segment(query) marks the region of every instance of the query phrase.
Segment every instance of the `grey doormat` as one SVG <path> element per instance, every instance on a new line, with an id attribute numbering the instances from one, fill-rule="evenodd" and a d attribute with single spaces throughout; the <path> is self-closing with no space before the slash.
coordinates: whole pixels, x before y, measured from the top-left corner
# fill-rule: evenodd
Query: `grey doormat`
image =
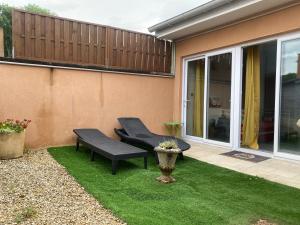
<path id="1" fill-rule="evenodd" d="M 223 155 L 235 158 L 244 160 L 256 163 L 261 162 L 270 158 L 262 156 L 261 156 L 253 154 L 241 152 L 239 151 L 229 151 L 231 152 L 227 152 L 220 154 Z"/>

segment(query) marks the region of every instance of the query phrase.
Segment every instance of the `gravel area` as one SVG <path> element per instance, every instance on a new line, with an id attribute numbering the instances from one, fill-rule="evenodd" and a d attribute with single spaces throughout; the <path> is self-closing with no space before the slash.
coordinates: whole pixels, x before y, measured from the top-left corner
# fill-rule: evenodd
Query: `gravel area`
<path id="1" fill-rule="evenodd" d="M 53 159 L 46 150 L 43 150 L 27 154 L 22 158 L 11 160 L 0 160 L 0 224 L 29 224 L 44 225 L 42 224 L 60 225 L 69 224 L 67 225 L 78 224 L 82 225 L 89 224 L 108 224 L 112 225 L 125 224 L 117 218 L 108 210 L 104 208 L 91 196 L 66 172 L 64 168 Z"/>

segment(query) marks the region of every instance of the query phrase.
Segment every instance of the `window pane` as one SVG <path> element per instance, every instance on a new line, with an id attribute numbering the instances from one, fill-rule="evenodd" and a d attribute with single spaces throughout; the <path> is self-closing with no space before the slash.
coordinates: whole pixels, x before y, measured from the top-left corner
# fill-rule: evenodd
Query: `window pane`
<path id="1" fill-rule="evenodd" d="M 297 126 L 297 122 L 299 121 L 300 117 L 300 54 L 300 39 L 295 39 L 297 40 L 286 41 L 282 43 L 282 51 L 281 78 L 281 100 L 280 123 L 280 140 L 279 151 L 284 152 L 295 154 L 300 154 L 300 127 Z"/>
<path id="2" fill-rule="evenodd" d="M 243 49 L 243 69 L 242 78 L 243 82 L 242 89 L 242 102 L 241 125 L 241 147 L 251 149 L 273 151 L 274 135 L 274 125 L 275 103 L 276 65 L 277 45 L 277 41 L 273 41 L 257 45 L 249 46 Z"/>
<path id="3" fill-rule="evenodd" d="M 187 99 L 186 114 L 186 134 L 193 136 L 203 137 L 203 115 L 204 93 L 204 87 L 205 65 L 205 59 L 201 59 L 197 60 L 188 62 L 187 81 Z"/>
<path id="4" fill-rule="evenodd" d="M 232 68 L 231 65 L 232 55 L 233 54 L 229 53 L 208 57 L 208 101 L 207 120 L 208 138 L 212 140 L 220 141 L 225 142 L 230 142 L 230 125 L 231 87 L 231 72 Z"/>

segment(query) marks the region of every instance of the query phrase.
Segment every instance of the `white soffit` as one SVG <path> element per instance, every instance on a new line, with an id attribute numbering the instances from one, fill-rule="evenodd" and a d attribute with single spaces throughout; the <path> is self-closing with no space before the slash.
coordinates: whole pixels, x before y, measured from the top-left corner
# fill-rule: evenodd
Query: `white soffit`
<path id="1" fill-rule="evenodd" d="M 290 0 L 214 0 L 187 12 L 179 15 L 148 28 L 150 32 L 155 32 L 156 37 L 172 40 L 178 39 L 190 35 L 206 31 L 244 19 L 281 7 L 288 6 L 293 3 L 300 3 L 300 1 Z M 198 11 L 199 15 L 195 15 Z"/>

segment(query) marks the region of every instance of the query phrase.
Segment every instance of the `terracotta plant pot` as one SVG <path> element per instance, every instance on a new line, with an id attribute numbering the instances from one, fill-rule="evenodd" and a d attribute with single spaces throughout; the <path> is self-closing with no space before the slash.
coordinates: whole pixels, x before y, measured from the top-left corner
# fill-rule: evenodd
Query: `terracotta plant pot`
<path id="1" fill-rule="evenodd" d="M 23 131 L 19 133 L 1 134 L 0 135 L 0 159 L 10 159 L 17 158 L 23 156 L 24 149 L 25 135 L 25 131 Z"/>
<path id="2" fill-rule="evenodd" d="M 167 150 L 160 147 L 156 147 L 155 150 L 157 152 L 159 163 L 159 167 L 162 174 L 161 176 L 156 178 L 159 181 L 163 183 L 171 183 L 177 181 L 171 175 L 174 169 L 175 169 L 175 165 L 178 154 L 182 152 L 181 151 L 180 149 L 169 149 Z"/>

